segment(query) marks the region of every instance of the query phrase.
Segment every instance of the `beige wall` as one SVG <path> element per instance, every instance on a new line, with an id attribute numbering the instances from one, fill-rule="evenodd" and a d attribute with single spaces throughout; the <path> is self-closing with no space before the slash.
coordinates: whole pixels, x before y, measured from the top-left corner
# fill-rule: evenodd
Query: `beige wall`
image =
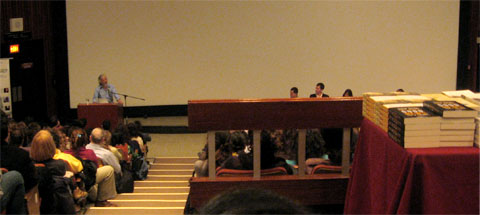
<path id="1" fill-rule="evenodd" d="M 71 108 L 91 98 L 100 73 L 107 73 L 110 82 L 116 86 L 118 92 L 145 98 L 146 101 L 128 99 L 128 106 L 186 104 L 189 99 L 256 98 L 269 98 L 288 97 L 289 87 L 298 86 L 302 98 L 314 92 L 314 86 L 318 81 L 326 84 L 326 93 L 338 97 L 347 88 L 351 88 L 356 95 L 368 91 L 392 91 L 400 87 L 410 91 L 429 93 L 455 89 L 458 33 L 459 1 L 120 1 L 67 1 L 67 17 Z"/>

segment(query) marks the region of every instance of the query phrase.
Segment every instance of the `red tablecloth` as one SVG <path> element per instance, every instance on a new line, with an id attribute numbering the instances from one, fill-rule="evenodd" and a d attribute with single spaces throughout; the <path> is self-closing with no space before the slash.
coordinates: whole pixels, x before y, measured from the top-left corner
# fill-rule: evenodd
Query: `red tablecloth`
<path id="1" fill-rule="evenodd" d="M 389 214 L 393 213 L 408 214 L 418 214 L 422 213 L 437 214 L 479 214 L 479 170 L 480 152 L 479 148 L 469 147 L 427 148 L 419 149 L 404 149 L 390 139 L 386 133 L 366 118 L 362 123 L 358 144 L 354 156 L 354 160 L 346 197 L 344 212 L 348 214 Z"/>

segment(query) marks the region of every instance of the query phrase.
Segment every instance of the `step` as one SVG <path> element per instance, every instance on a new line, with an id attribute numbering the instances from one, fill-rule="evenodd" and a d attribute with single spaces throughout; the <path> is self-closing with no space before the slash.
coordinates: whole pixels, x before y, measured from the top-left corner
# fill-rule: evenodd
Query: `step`
<path id="1" fill-rule="evenodd" d="M 188 195 L 188 192 L 184 193 L 125 193 L 117 195 L 114 199 L 115 200 L 186 200 Z"/>
<path id="2" fill-rule="evenodd" d="M 197 157 L 158 157 L 154 158 L 154 163 L 181 163 L 192 164 L 199 158 Z"/>
<path id="3" fill-rule="evenodd" d="M 158 163 L 153 163 L 152 165 L 151 163 L 150 169 L 154 170 L 161 169 L 191 169 L 193 172 L 194 166 L 194 164 L 192 163 L 167 163 L 169 164 L 165 163 L 156 164 Z"/>
<path id="4" fill-rule="evenodd" d="M 110 200 L 108 201 L 117 205 L 117 206 L 124 207 L 184 207 L 186 203 L 186 200 Z"/>
<path id="5" fill-rule="evenodd" d="M 192 177 L 191 173 L 190 175 L 148 175 L 147 178 L 148 181 L 187 181 Z"/>
<path id="6" fill-rule="evenodd" d="M 149 169 L 148 176 L 159 175 L 189 175 L 191 176 L 193 172 L 193 170 L 189 168 L 190 169 L 168 169 L 164 170 L 160 169 Z"/>
<path id="7" fill-rule="evenodd" d="M 92 207 L 87 210 L 86 215 L 113 215 L 111 214 L 120 215 L 130 215 L 134 214 L 151 215 L 178 215 L 183 214 L 184 210 L 184 207 Z"/>
<path id="8" fill-rule="evenodd" d="M 189 185 L 189 184 L 188 180 L 178 181 L 164 181 L 156 180 L 158 181 L 149 180 L 147 181 L 135 181 L 134 183 L 134 187 L 188 187 Z"/>
<path id="9" fill-rule="evenodd" d="M 188 193 L 189 191 L 189 187 L 135 187 L 134 189 L 134 193 Z"/>

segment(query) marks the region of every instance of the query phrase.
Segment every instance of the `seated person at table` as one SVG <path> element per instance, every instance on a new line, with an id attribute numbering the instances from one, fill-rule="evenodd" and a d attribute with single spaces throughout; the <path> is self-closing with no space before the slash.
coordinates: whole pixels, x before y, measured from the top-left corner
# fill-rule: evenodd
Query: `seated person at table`
<path id="1" fill-rule="evenodd" d="M 330 97 L 327 94 L 323 93 L 325 86 L 323 83 L 317 83 L 315 90 L 315 94 L 311 94 L 310 97 L 311 98 L 315 98 Z"/>

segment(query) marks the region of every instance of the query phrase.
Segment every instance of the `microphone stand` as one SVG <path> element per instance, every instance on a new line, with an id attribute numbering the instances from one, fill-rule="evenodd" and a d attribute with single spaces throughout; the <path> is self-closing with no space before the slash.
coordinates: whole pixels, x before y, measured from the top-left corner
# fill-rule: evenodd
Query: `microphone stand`
<path id="1" fill-rule="evenodd" d="M 143 98 L 141 98 L 125 94 L 117 93 L 113 93 L 112 91 L 112 94 L 120 95 L 124 97 L 124 107 L 127 107 L 127 97 L 128 97 L 144 101 L 146 100 Z M 125 121 L 124 123 L 127 124 L 128 118 L 126 115 L 124 122 Z"/>

